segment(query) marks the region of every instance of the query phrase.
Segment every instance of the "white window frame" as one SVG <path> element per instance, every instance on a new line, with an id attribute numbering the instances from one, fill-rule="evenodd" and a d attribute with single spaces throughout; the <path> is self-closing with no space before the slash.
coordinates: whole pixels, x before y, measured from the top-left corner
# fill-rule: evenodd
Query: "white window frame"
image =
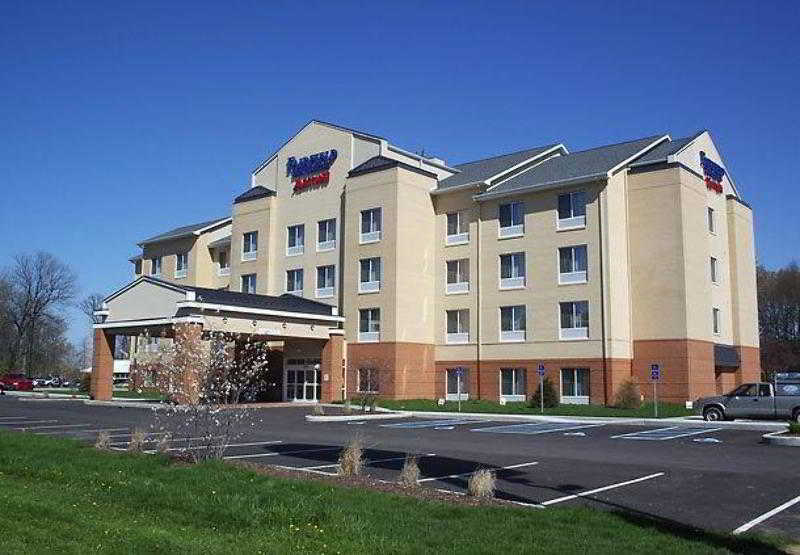
<path id="1" fill-rule="evenodd" d="M 361 210 L 360 214 L 359 227 L 360 233 L 359 238 L 360 244 L 365 244 L 374 243 L 380 241 L 382 237 L 382 225 L 383 221 L 382 212 L 382 206 L 368 209 Z M 364 215 L 369 212 L 369 231 L 364 231 Z M 375 218 L 375 214 L 378 214 L 378 218 Z"/>
<path id="2" fill-rule="evenodd" d="M 292 269 L 286 269 L 286 275 L 285 292 L 291 294 L 299 296 L 303 296 L 304 284 L 304 273 L 303 268 L 296 268 Z M 299 275 L 300 288 L 298 290 L 297 288 L 289 289 L 290 282 L 289 275 L 295 276 L 292 282 L 292 287 L 296 287 L 298 279 L 295 277 Z"/>
<path id="3" fill-rule="evenodd" d="M 374 394 L 379 394 L 380 390 L 379 375 L 378 369 L 374 367 L 358 367 L 357 386 L 357 393 Z M 362 372 L 366 372 L 368 373 L 367 381 L 368 389 L 362 389 Z"/>
<path id="4" fill-rule="evenodd" d="M 150 276 L 160 277 L 162 274 L 162 257 L 152 257 L 150 260 L 151 267 L 150 272 Z"/>
<path id="5" fill-rule="evenodd" d="M 336 265 L 321 265 L 323 266 L 317 266 L 316 286 L 317 285 L 315 293 L 317 298 L 331 298 L 335 295 L 336 279 Z M 327 279 L 328 268 L 333 273 L 332 279 L 333 283 L 331 286 L 319 287 L 320 275 L 320 270 L 325 271 Z M 325 279 L 326 283 L 329 280 Z"/>
<path id="6" fill-rule="evenodd" d="M 498 238 L 507 238 L 520 237 L 524 235 L 524 227 L 525 209 L 523 201 L 514 201 L 506 203 L 502 203 L 498 205 Z M 504 206 L 510 206 L 511 214 L 511 224 L 503 227 L 500 217 L 500 212 Z M 519 218 L 515 221 L 515 207 L 518 207 L 519 215 L 518 213 Z"/>
<path id="7" fill-rule="evenodd" d="M 249 274 L 242 274 L 240 277 L 240 286 L 241 292 L 246 293 L 255 294 L 257 290 L 257 273 L 251 273 Z M 246 277 L 248 280 L 252 277 L 253 285 L 253 291 L 249 291 L 249 287 L 245 291 L 245 281 Z"/>
<path id="8" fill-rule="evenodd" d="M 330 218 L 328 219 L 317 221 L 317 244 L 316 248 L 317 252 L 325 252 L 333 250 L 336 248 L 337 227 L 337 222 L 336 218 Z M 325 240 L 321 240 L 323 239 L 320 233 L 323 225 L 325 226 Z M 332 222 L 333 229 L 332 233 L 328 228 Z M 332 240 L 330 237 L 332 235 Z"/>
<path id="9" fill-rule="evenodd" d="M 716 235 L 716 231 L 715 210 L 710 205 L 707 209 L 707 226 L 709 233 Z"/>
<path id="10" fill-rule="evenodd" d="M 446 281 L 446 289 L 445 294 L 449 295 L 456 294 L 464 294 L 469 293 L 470 289 L 469 272 L 470 262 L 469 258 L 463 258 L 446 261 L 445 275 Z M 450 264 L 456 264 L 456 276 L 458 281 L 454 282 L 450 282 Z M 464 264 L 466 264 L 466 272 L 463 271 Z"/>
<path id="11" fill-rule="evenodd" d="M 359 260 L 359 292 L 360 294 L 380 292 L 383 272 L 382 257 L 370 257 L 368 258 L 363 258 Z M 377 275 L 378 280 L 362 281 L 362 269 L 364 262 L 370 265 L 368 273 L 369 273 L 371 277 L 375 277 L 372 265 L 375 260 L 378 264 Z"/>
<path id="12" fill-rule="evenodd" d="M 503 253 L 499 255 L 498 260 L 499 290 L 508 290 L 521 289 L 526 287 L 526 283 L 527 267 L 526 269 L 527 258 L 524 251 L 509 253 Z M 508 277 L 503 277 L 502 273 L 503 269 L 503 257 L 511 257 L 511 264 L 510 266 L 512 275 Z M 514 257 L 521 257 L 521 264 L 513 265 Z M 515 267 L 517 271 L 515 276 L 514 274 Z M 522 272 L 519 272 L 520 267 Z"/>
<path id="13" fill-rule="evenodd" d="M 509 367 L 507 368 L 501 368 L 498 374 L 499 384 L 498 390 L 500 394 L 499 399 L 509 402 L 522 402 L 526 400 L 527 396 L 527 372 L 525 368 L 517 367 Z M 504 372 L 512 372 L 512 391 L 517 391 L 518 379 L 518 373 L 522 376 L 523 393 L 521 394 L 516 393 L 506 394 L 503 393 L 503 384 L 504 386 L 503 375 Z"/>
<path id="14" fill-rule="evenodd" d="M 231 272 L 230 265 L 230 259 L 229 252 L 226 248 L 218 251 L 217 256 L 218 276 L 229 276 Z M 220 260 L 220 256 L 224 255 L 226 262 L 227 263 L 223 266 Z"/>
<path id="15" fill-rule="evenodd" d="M 176 256 L 176 262 L 174 274 L 174 279 L 179 279 L 186 278 L 188 274 L 188 253 L 177 253 Z M 183 264 L 180 263 L 183 261 Z"/>
<path id="16" fill-rule="evenodd" d="M 559 271 L 558 283 L 561 285 L 584 284 L 588 282 L 588 245 L 571 245 L 557 248 L 557 263 Z M 571 250 L 571 262 L 573 271 L 569 272 L 561 272 L 561 251 L 567 249 Z M 584 248 L 587 270 L 575 270 L 577 263 L 576 249 Z"/>
<path id="17" fill-rule="evenodd" d="M 715 336 L 719 336 L 721 333 L 721 311 L 719 307 L 712 307 L 712 332 Z"/>
<path id="18" fill-rule="evenodd" d="M 557 315 L 559 327 L 559 339 L 563 341 L 585 340 L 589 340 L 589 308 L 588 301 L 584 300 L 576 300 L 574 301 L 563 301 L 558 303 L 557 308 Z M 572 304 L 572 320 L 574 325 L 577 312 L 576 307 L 579 303 L 585 303 L 587 312 L 587 327 L 563 327 L 561 308 L 563 304 Z"/>
<path id="19" fill-rule="evenodd" d="M 527 328 L 527 307 L 524 305 L 514 305 L 502 306 L 498 308 L 499 326 L 499 342 L 523 342 L 526 340 Z M 503 309 L 512 309 L 511 320 L 511 325 L 512 329 L 508 330 L 503 330 Z M 521 308 L 522 309 L 525 321 L 525 326 L 521 328 L 516 328 L 515 324 L 517 320 L 516 315 L 516 311 Z"/>
<path id="20" fill-rule="evenodd" d="M 374 307 L 359 309 L 359 324 L 358 341 L 361 343 L 365 343 L 380 342 L 380 308 Z M 367 330 L 362 330 L 361 324 L 362 322 L 362 314 L 368 311 Z M 377 311 L 377 319 L 372 319 L 373 313 L 372 311 Z M 373 329 L 377 326 L 377 330 Z"/>
<path id="21" fill-rule="evenodd" d="M 710 276 L 712 284 L 717 285 L 719 284 L 718 265 L 718 259 L 712 256 L 710 259 Z"/>
<path id="22" fill-rule="evenodd" d="M 450 393 L 448 380 L 450 372 L 458 372 L 459 367 L 452 367 L 450 368 L 446 368 L 444 375 L 445 381 L 445 399 L 448 401 L 459 401 L 457 400 L 465 401 L 469 400 L 469 382 L 468 378 L 469 374 L 469 369 L 464 367 L 460 367 L 463 371 L 463 375 L 461 381 L 461 387 L 460 400 L 459 397 L 458 386 L 456 392 Z"/>
<path id="23" fill-rule="evenodd" d="M 296 224 L 287 227 L 286 256 L 298 256 L 304 254 L 305 234 L 305 228 L 304 224 Z M 298 234 L 300 240 L 298 244 Z M 291 244 L 294 239 L 294 245 Z"/>
<path id="24" fill-rule="evenodd" d="M 586 198 L 587 192 L 583 190 L 559 194 L 557 200 L 556 209 L 557 231 L 564 231 L 586 228 L 586 206 L 588 203 Z M 560 207 L 561 197 L 568 196 L 570 204 L 570 217 L 562 218 L 560 214 Z M 584 197 L 584 215 L 576 215 L 574 196 L 582 194 Z"/>
<path id="25" fill-rule="evenodd" d="M 466 212 L 464 211 L 458 211 L 454 212 L 446 213 L 446 240 L 445 242 L 446 246 L 450 246 L 461 245 L 469 243 L 469 225 L 465 218 Z M 457 232 L 452 234 L 450 232 L 450 218 L 455 216 L 456 222 L 456 228 Z"/>
<path id="26" fill-rule="evenodd" d="M 242 238 L 242 248 L 241 261 L 249 261 L 257 259 L 258 247 L 258 230 L 243 233 Z M 253 241 L 248 241 L 248 237 L 255 239 L 255 250 L 244 250 L 247 248 L 252 248 Z"/>
<path id="27" fill-rule="evenodd" d="M 445 311 L 445 335 L 447 344 L 464 344 L 469 343 L 470 316 L 469 309 L 452 309 Z M 456 313 L 456 331 L 451 332 L 449 326 L 451 313 Z"/>
<path id="28" fill-rule="evenodd" d="M 589 368 L 581 367 L 571 367 L 569 368 L 561 368 L 559 372 L 559 393 L 560 403 L 565 404 L 589 404 L 591 392 L 591 371 Z M 588 381 L 587 385 L 589 390 L 589 395 L 576 395 L 578 382 L 577 378 L 579 370 L 584 370 Z M 565 371 L 571 371 L 573 374 L 573 395 L 564 395 L 563 392 L 564 383 L 563 376 Z"/>

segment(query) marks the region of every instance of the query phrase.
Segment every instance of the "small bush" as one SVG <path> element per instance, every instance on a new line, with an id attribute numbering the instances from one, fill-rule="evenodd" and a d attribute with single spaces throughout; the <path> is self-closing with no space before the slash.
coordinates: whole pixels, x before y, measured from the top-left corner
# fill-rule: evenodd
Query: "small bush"
<path id="1" fill-rule="evenodd" d="M 127 450 L 131 452 L 142 452 L 146 438 L 146 433 L 140 429 L 136 429 L 132 434 L 131 439 L 128 445 Z"/>
<path id="2" fill-rule="evenodd" d="M 99 450 L 110 450 L 111 445 L 111 438 L 108 432 L 103 431 L 98 434 L 95 442 L 94 447 Z"/>
<path id="3" fill-rule="evenodd" d="M 790 422 L 789 425 L 788 429 L 788 433 L 792 435 L 800 435 L 800 423 L 796 422 Z"/>
<path id="4" fill-rule="evenodd" d="M 163 454 L 167 453 L 169 450 L 172 437 L 170 433 L 164 433 L 158 441 L 156 445 L 156 451 Z"/>
<path id="5" fill-rule="evenodd" d="M 346 415 L 350 415 L 354 412 L 353 411 L 349 398 L 345 402 L 343 409 L 343 414 Z"/>
<path id="6" fill-rule="evenodd" d="M 552 382 L 549 377 L 545 377 L 543 386 L 544 398 L 544 408 L 555 408 L 559 406 L 560 399 Z M 534 408 L 540 407 L 540 389 L 537 383 L 530 401 L 530 406 Z"/>
<path id="7" fill-rule="evenodd" d="M 325 414 L 324 407 L 318 404 L 313 406 L 313 414 L 317 416 L 322 416 Z"/>
<path id="8" fill-rule="evenodd" d="M 474 497 L 486 498 L 490 498 L 494 496 L 496 478 L 494 472 L 488 469 L 481 469 L 470 476 L 467 488 L 467 494 Z"/>
<path id="9" fill-rule="evenodd" d="M 79 384 L 78 390 L 83 393 L 87 393 L 90 391 L 91 381 L 91 372 L 82 374 L 80 379 Z"/>
<path id="10" fill-rule="evenodd" d="M 640 408 L 642 403 L 641 396 L 638 386 L 629 380 L 623 383 L 619 388 L 615 396 L 614 407 L 622 409 L 636 409 Z"/>
<path id="11" fill-rule="evenodd" d="M 419 485 L 418 481 L 420 477 L 420 471 L 416 457 L 408 456 L 405 461 L 398 480 L 401 485 L 405 487 L 414 488 L 418 487 Z"/>
<path id="12" fill-rule="evenodd" d="M 363 441 L 359 438 L 353 438 L 348 444 L 342 453 L 339 460 L 339 475 L 344 476 L 356 476 L 360 475 L 364 465 L 363 450 L 364 450 Z"/>

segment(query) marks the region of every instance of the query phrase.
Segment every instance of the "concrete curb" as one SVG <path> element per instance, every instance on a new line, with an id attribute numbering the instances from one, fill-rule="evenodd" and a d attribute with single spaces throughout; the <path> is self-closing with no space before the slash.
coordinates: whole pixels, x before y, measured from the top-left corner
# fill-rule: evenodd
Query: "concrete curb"
<path id="1" fill-rule="evenodd" d="M 163 408 L 159 402 L 154 402 L 146 403 L 135 401 L 109 401 L 91 400 L 87 399 L 82 401 L 85 405 L 130 408 L 137 408 L 156 409 Z"/>
<path id="2" fill-rule="evenodd" d="M 78 401 L 84 401 L 88 399 L 84 397 L 78 397 L 74 398 L 70 397 L 55 398 L 33 397 L 20 397 L 18 400 L 21 402 L 55 402 Z"/>
<path id="3" fill-rule="evenodd" d="M 791 436 L 783 435 L 786 431 L 784 430 L 764 434 L 762 437 L 768 444 L 772 445 L 792 447 L 800 447 L 800 436 Z"/>
<path id="4" fill-rule="evenodd" d="M 392 412 L 394 413 L 370 414 L 346 415 L 332 415 L 328 416 L 324 415 L 306 415 L 305 417 L 308 422 L 336 422 L 362 420 L 378 420 L 404 418 L 411 416 L 411 414 L 406 412 Z"/>
<path id="5" fill-rule="evenodd" d="M 5 391 L 5 394 L 26 399 L 34 398 L 39 399 L 70 399 L 75 398 L 72 394 L 56 393 L 30 392 L 28 391 Z M 86 395 L 76 397 L 79 399 L 88 399 Z M 48 398 L 44 396 L 48 394 Z"/>

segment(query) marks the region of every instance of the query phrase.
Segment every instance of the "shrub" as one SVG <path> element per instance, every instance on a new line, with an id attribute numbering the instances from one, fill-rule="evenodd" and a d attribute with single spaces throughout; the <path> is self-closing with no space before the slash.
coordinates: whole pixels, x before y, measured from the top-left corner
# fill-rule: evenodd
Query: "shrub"
<path id="1" fill-rule="evenodd" d="M 350 415 L 354 412 L 353 411 L 349 398 L 345 402 L 343 409 L 343 414 L 346 415 Z"/>
<path id="2" fill-rule="evenodd" d="M 417 458 L 413 456 L 408 456 L 405 461 L 398 480 L 401 485 L 405 487 L 414 488 L 418 487 L 419 485 L 418 481 L 420 477 L 420 470 L 418 465 Z"/>
<path id="3" fill-rule="evenodd" d="M 156 451 L 163 454 L 167 453 L 169 450 L 170 443 L 172 439 L 171 433 L 167 432 L 162 435 L 158 442 L 156 446 Z"/>
<path id="4" fill-rule="evenodd" d="M 467 488 L 467 494 L 474 497 L 489 498 L 494 496 L 496 478 L 494 472 L 488 469 L 481 469 L 470 476 Z"/>
<path id="5" fill-rule="evenodd" d="M 364 465 L 363 450 L 363 441 L 359 438 L 352 438 L 342 453 L 339 460 L 339 474 L 342 476 L 359 476 Z"/>
<path id="6" fill-rule="evenodd" d="M 98 434 L 95 442 L 94 447 L 99 450 L 110 450 L 111 445 L 111 438 L 108 432 L 103 431 Z"/>
<path id="7" fill-rule="evenodd" d="M 90 391 L 91 381 L 91 372 L 82 374 L 80 379 L 78 388 L 80 392 L 87 393 Z"/>
<path id="8" fill-rule="evenodd" d="M 324 407 L 321 405 L 316 404 L 318 405 L 314 405 L 313 409 L 313 414 L 318 416 L 322 416 L 325 414 Z"/>
<path id="9" fill-rule="evenodd" d="M 788 433 L 792 435 L 800 435 L 800 423 L 796 422 L 790 422 L 789 425 L 788 429 Z"/>
<path id="10" fill-rule="evenodd" d="M 144 445 L 146 438 L 146 433 L 140 429 L 136 429 L 132 434 L 131 439 L 128 445 L 127 450 L 131 452 L 139 452 L 143 450 Z"/>
<path id="11" fill-rule="evenodd" d="M 544 408 L 553 408 L 558 407 L 560 399 L 552 382 L 549 377 L 545 377 L 543 386 L 544 400 Z M 540 388 L 536 387 L 530 401 L 530 406 L 534 408 L 540 407 Z"/>
<path id="12" fill-rule="evenodd" d="M 629 380 L 620 385 L 615 397 L 614 406 L 621 409 L 637 409 L 641 407 L 641 395 L 638 386 Z"/>

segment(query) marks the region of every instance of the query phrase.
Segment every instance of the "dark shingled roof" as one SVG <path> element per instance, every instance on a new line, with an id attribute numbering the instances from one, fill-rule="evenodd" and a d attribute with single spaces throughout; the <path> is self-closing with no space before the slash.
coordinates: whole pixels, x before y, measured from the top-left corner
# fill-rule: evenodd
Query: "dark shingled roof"
<path id="1" fill-rule="evenodd" d="M 383 170 L 395 167 L 401 167 L 407 170 L 422 174 L 435 179 L 437 177 L 436 174 L 397 160 L 379 155 L 369 159 L 354 168 L 348 173 L 348 177 L 353 177 Z"/>
<path id="2" fill-rule="evenodd" d="M 740 359 L 737 350 L 731 346 L 719 344 L 714 344 L 714 365 L 720 367 L 731 367 L 738 368 L 740 365 Z"/>
<path id="3" fill-rule="evenodd" d="M 179 227 L 158 235 L 146 239 L 138 243 L 140 246 L 151 243 L 180 238 L 192 235 L 196 231 L 231 219 L 229 217 L 225 217 L 185 226 Z"/>
<path id="4" fill-rule="evenodd" d="M 631 166 L 636 166 L 667 161 L 666 160 L 667 157 L 676 153 L 685 146 L 692 141 L 696 137 L 686 137 L 663 142 L 631 164 Z"/>
<path id="5" fill-rule="evenodd" d="M 572 153 L 547 159 L 540 164 L 503 182 L 484 193 L 490 195 L 497 193 L 512 192 L 516 190 L 533 186 L 551 184 L 586 177 L 600 177 L 617 165 L 634 155 L 664 135 L 655 135 L 649 137 Z"/>
<path id="6" fill-rule="evenodd" d="M 261 185 L 252 187 L 243 193 L 237 196 L 234 200 L 234 204 L 240 203 L 276 195 L 275 191 Z"/>
<path id="7" fill-rule="evenodd" d="M 440 181 L 438 188 L 440 190 L 485 180 L 540 154 L 558 145 L 558 143 L 547 145 L 507 154 L 459 164 L 454 167 L 461 171 Z"/>

